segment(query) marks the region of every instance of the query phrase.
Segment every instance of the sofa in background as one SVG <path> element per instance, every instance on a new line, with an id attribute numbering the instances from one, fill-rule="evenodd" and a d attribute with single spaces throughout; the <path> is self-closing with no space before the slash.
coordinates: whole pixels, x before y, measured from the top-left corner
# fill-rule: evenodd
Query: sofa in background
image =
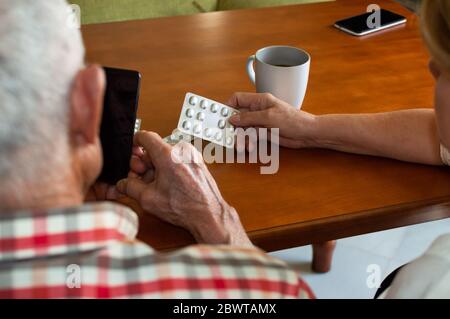
<path id="1" fill-rule="evenodd" d="M 267 7 L 285 5 L 301 4 L 322 2 L 333 1 L 335 0 L 219 0 L 218 10 L 222 11 L 223 10 L 231 10 L 251 8 L 262 7 Z"/>
<path id="2" fill-rule="evenodd" d="M 214 11 L 227 10 L 284 5 L 317 2 L 332 1 L 334 0 L 163 0 L 165 1 L 157 0 L 69 0 L 70 3 L 79 5 L 81 9 L 81 19 L 83 24 L 100 23 L 153 18 L 168 16 L 187 15 Z"/>

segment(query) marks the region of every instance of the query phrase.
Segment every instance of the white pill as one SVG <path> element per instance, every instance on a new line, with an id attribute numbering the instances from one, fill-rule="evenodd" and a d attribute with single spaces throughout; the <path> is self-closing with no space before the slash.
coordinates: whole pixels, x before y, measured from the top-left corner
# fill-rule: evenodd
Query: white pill
<path id="1" fill-rule="evenodd" d="M 189 103 L 193 106 L 197 105 L 198 101 L 198 98 L 195 96 L 191 96 L 190 100 L 189 98 Z"/>
<path id="2" fill-rule="evenodd" d="M 213 133 L 212 129 L 209 128 L 205 130 L 205 135 L 208 139 L 209 138 L 211 137 Z"/>
<path id="3" fill-rule="evenodd" d="M 202 130 L 202 126 L 198 124 L 198 125 L 195 126 L 193 131 L 194 131 L 195 134 L 200 134 Z"/>
<path id="4" fill-rule="evenodd" d="M 192 118 L 193 117 L 195 112 L 193 111 L 195 110 L 189 109 L 186 110 L 186 115 L 188 118 Z"/>
<path id="5" fill-rule="evenodd" d="M 211 112 L 213 113 L 217 113 L 219 108 L 217 105 L 218 104 L 212 104 L 211 107 Z"/>
<path id="6" fill-rule="evenodd" d="M 200 121 L 204 121 L 205 119 L 205 113 L 201 112 L 197 114 L 197 119 Z"/>
<path id="7" fill-rule="evenodd" d="M 203 109 L 207 109 L 209 105 L 208 101 L 204 100 L 202 100 L 200 104 L 200 107 Z"/>
<path id="8" fill-rule="evenodd" d="M 175 142 L 177 139 L 177 137 L 173 134 L 171 135 L 170 135 L 169 139 L 171 142 Z"/>
<path id="9" fill-rule="evenodd" d="M 186 130 L 190 130 L 192 126 L 191 122 L 187 121 L 186 120 L 183 124 L 183 128 Z"/>
<path id="10" fill-rule="evenodd" d="M 235 140 L 231 137 L 227 137 L 226 141 L 227 145 L 232 145 L 234 141 Z"/>
<path id="11" fill-rule="evenodd" d="M 217 141 L 221 141 L 223 136 L 222 132 L 217 132 L 215 136 L 215 137 Z"/>
<path id="12" fill-rule="evenodd" d="M 229 113 L 229 109 L 224 107 L 223 109 L 222 107 L 221 114 L 222 116 L 226 117 L 228 116 L 230 112 Z"/>
<path id="13" fill-rule="evenodd" d="M 178 136 L 176 134 L 172 134 L 170 137 L 170 140 L 173 141 L 178 141 Z"/>
<path id="14" fill-rule="evenodd" d="M 226 126 L 226 122 L 224 120 L 220 120 L 218 124 L 218 126 L 220 129 L 224 129 Z"/>

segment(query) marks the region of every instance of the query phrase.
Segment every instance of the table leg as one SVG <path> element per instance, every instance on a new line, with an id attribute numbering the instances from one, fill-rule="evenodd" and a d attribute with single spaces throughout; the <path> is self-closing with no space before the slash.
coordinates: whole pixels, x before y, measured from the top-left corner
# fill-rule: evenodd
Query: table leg
<path id="1" fill-rule="evenodd" d="M 317 244 L 313 244 L 313 255 L 312 270 L 317 273 L 326 273 L 331 270 L 333 255 L 336 245 L 336 241 L 330 241 L 323 243 Z"/>

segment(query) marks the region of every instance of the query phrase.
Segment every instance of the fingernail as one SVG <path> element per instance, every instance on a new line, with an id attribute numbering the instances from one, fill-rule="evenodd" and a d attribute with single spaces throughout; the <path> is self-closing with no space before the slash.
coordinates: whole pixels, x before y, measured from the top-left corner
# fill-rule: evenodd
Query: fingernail
<path id="1" fill-rule="evenodd" d="M 235 115 L 230 118 L 230 121 L 237 123 L 240 122 L 241 117 L 240 116 L 239 114 Z"/>

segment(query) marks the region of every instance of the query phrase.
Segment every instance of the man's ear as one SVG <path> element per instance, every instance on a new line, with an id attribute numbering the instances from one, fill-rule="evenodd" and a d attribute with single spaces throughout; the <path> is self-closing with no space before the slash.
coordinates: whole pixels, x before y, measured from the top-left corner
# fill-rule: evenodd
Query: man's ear
<path id="1" fill-rule="evenodd" d="M 79 71 L 75 79 L 70 98 L 71 109 L 70 124 L 70 141 L 76 145 L 93 144 L 97 142 L 100 127 L 103 108 L 103 103 L 106 81 L 103 69 L 97 65 L 92 65 Z"/>

